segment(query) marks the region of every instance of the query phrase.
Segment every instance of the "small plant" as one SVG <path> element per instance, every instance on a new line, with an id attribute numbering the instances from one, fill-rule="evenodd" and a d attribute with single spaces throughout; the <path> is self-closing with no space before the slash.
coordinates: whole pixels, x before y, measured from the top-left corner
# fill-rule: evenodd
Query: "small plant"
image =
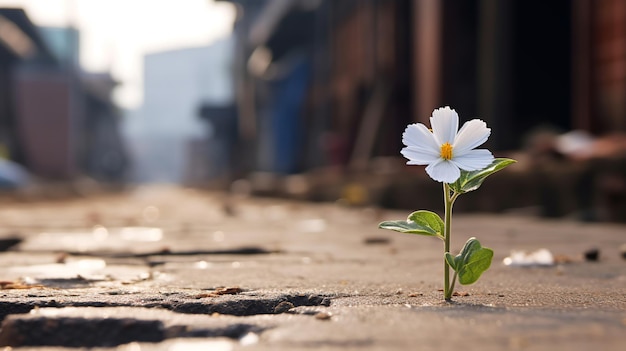
<path id="1" fill-rule="evenodd" d="M 459 196 L 479 188 L 488 176 L 517 161 L 504 158 L 495 158 L 488 149 L 475 149 L 486 142 L 491 132 L 484 121 L 476 119 L 467 122 L 458 130 L 459 118 L 457 112 L 448 106 L 434 110 L 430 120 L 432 129 L 428 129 L 424 124 L 418 123 L 408 125 L 402 137 L 403 143 L 407 146 L 400 151 L 404 157 L 408 159 L 407 165 L 426 165 L 426 172 L 434 180 L 443 183 L 444 219 L 432 211 L 421 210 L 411 213 L 406 220 L 386 221 L 379 224 L 379 228 L 393 230 L 403 233 L 424 235 L 436 237 L 444 241 L 444 300 L 451 300 L 457 276 L 460 283 L 465 285 L 475 283 L 484 271 L 490 267 L 494 251 L 482 246 L 478 240 L 472 237 L 467 241 L 459 254 L 454 257 L 450 252 L 451 230 L 451 219 L 453 204 Z M 455 272 L 450 282 L 450 267 Z"/>

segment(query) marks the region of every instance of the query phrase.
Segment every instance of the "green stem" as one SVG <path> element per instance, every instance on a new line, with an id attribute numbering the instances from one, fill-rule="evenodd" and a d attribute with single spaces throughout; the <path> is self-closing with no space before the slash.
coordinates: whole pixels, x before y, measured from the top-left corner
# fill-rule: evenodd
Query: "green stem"
<path id="1" fill-rule="evenodd" d="M 451 222 L 452 208 L 455 201 L 459 194 L 455 193 L 451 194 L 450 186 L 446 183 L 443 183 L 445 212 L 444 217 L 444 230 L 445 234 L 444 247 L 444 252 L 450 252 L 451 230 Z M 444 258 L 444 297 L 447 302 L 451 299 L 456 279 L 456 271 L 452 283 L 450 285 L 450 266 Z"/>
<path id="2" fill-rule="evenodd" d="M 457 276 L 457 272 L 455 270 L 453 277 L 450 289 L 450 294 L 452 295 L 454 293 L 454 289 Z"/>
<path id="3" fill-rule="evenodd" d="M 443 184 L 444 196 L 444 205 L 445 209 L 444 218 L 444 230 L 445 234 L 444 239 L 444 253 L 450 251 L 450 234 L 451 230 L 450 226 L 451 220 L 451 215 L 452 205 L 450 197 L 450 192 L 449 185 L 446 183 Z M 452 293 L 450 290 L 449 277 L 450 273 L 449 270 L 450 268 L 448 263 L 444 258 L 444 296 L 445 300 L 450 300 Z"/>

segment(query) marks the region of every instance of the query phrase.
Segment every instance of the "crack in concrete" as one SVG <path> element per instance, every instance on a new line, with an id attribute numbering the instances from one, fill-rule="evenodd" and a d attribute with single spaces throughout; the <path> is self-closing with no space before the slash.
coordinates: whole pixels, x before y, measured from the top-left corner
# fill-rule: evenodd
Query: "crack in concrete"
<path id="1" fill-rule="evenodd" d="M 88 347 L 112 347 L 133 342 L 161 342 L 167 339 L 184 338 L 215 338 L 224 337 L 235 340 L 240 339 L 249 333 L 259 334 L 268 329 L 249 323 L 235 323 L 223 326 L 192 328 L 186 325 L 179 325 L 167 326 L 162 320 L 145 320 L 129 318 L 72 318 L 65 317 L 56 319 L 43 317 L 35 318 L 10 318 L 3 325 L 0 335 L 0 345 L 13 347 L 30 346 Z"/>
<path id="2" fill-rule="evenodd" d="M 159 299 L 151 298 L 147 299 L 117 302 L 107 301 L 70 301 L 44 300 L 0 301 L 0 320 L 11 314 L 27 313 L 36 308 L 47 307 L 61 308 L 66 307 L 131 307 L 160 308 L 179 313 L 188 314 L 211 314 L 216 313 L 237 316 L 246 316 L 262 314 L 277 314 L 277 306 L 284 302 L 291 303 L 294 307 L 303 306 L 330 306 L 332 296 L 315 294 L 284 294 L 271 297 L 244 296 L 240 295 L 220 301 L 211 301 L 215 299 L 196 299 L 183 301 L 171 298 Z"/>
<path id="3" fill-rule="evenodd" d="M 93 319 L 79 318 L 67 318 L 55 319 L 44 317 L 36 318 L 10 318 L 4 322 L 0 331 L 0 344 L 7 346 L 54 346 L 77 347 L 116 346 L 134 341 L 155 342 L 163 341 L 166 337 L 166 332 L 162 322 L 157 320 L 141 320 L 124 318 L 120 319 L 116 318 Z"/>
<path id="4" fill-rule="evenodd" d="M 111 347 L 131 342 L 160 342 L 166 339 L 202 337 L 223 337 L 238 339 L 251 332 L 257 334 L 268 328 L 249 323 L 231 322 L 215 326 L 194 328 L 187 325 L 176 325 L 166 326 L 160 319 L 147 319 L 143 317 L 126 317 L 122 316 L 92 317 L 63 316 L 64 310 L 97 308 L 101 311 L 118 308 L 126 308 L 137 309 L 137 316 L 145 314 L 138 309 L 163 310 L 178 314 L 191 314 L 208 316 L 225 315 L 240 317 L 267 314 L 280 314 L 290 311 L 279 306 L 330 306 L 330 296 L 311 294 L 282 294 L 270 297 L 242 296 L 231 296 L 223 301 L 182 301 L 175 299 L 156 301 L 150 299 L 131 302 L 95 301 L 80 301 L 34 300 L 14 302 L 10 301 L 0 301 L 0 318 L 4 319 L 0 333 L 0 345 L 15 346 Z M 61 317 L 38 314 L 40 310 L 57 310 Z"/>

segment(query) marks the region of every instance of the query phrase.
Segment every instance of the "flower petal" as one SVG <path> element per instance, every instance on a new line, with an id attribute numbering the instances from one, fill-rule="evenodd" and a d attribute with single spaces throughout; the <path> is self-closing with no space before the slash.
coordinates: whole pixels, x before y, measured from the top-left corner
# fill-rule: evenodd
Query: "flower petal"
<path id="1" fill-rule="evenodd" d="M 446 160 L 441 159 L 438 161 L 430 164 L 426 169 L 427 174 L 433 179 L 438 182 L 453 183 L 460 177 L 460 170 L 455 164 L 451 162 Z"/>
<path id="2" fill-rule="evenodd" d="M 434 110 L 430 119 L 433 132 L 438 145 L 440 146 L 446 143 L 453 144 L 458 129 L 459 117 L 456 111 L 447 106 L 446 107 L 437 109 Z"/>
<path id="3" fill-rule="evenodd" d="M 431 149 L 438 153 L 441 146 L 437 144 L 433 135 L 427 128 L 426 126 L 420 123 L 416 123 L 407 126 L 402 136 L 402 141 L 406 146 L 410 146 L 417 147 L 421 149 Z"/>
<path id="4" fill-rule="evenodd" d="M 466 171 L 470 171 L 479 170 L 483 169 L 487 167 L 493 162 L 494 158 L 492 154 L 489 150 L 485 149 L 473 149 L 475 150 L 470 150 L 464 153 L 462 156 L 455 157 L 450 161 L 460 168 Z"/>
<path id="5" fill-rule="evenodd" d="M 429 149 L 422 149 L 418 147 L 408 146 L 401 150 L 402 155 L 409 160 L 407 163 L 409 165 L 426 165 L 435 162 L 440 158 L 438 153 Z"/>
<path id="6" fill-rule="evenodd" d="M 485 122 L 479 119 L 475 119 L 465 123 L 457 134 L 453 144 L 455 155 L 462 155 L 466 152 L 479 146 L 486 142 L 491 132 L 491 129 L 487 127 Z"/>

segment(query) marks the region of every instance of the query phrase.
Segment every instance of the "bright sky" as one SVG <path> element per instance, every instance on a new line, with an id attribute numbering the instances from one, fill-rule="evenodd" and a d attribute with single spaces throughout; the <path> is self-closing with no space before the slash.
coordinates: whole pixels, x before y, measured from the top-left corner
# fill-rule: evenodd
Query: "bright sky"
<path id="1" fill-rule="evenodd" d="M 230 3 L 210 0 L 0 0 L 0 7 L 20 7 L 25 9 L 29 17 L 36 25 L 47 26 L 66 26 L 71 23 L 80 30 L 81 44 L 80 60 L 83 68 L 89 71 L 110 71 L 122 84 L 114 93 L 114 98 L 122 107 L 131 108 L 139 106 L 142 102 L 143 88 L 143 55 L 147 53 L 196 46 L 205 45 L 230 33 L 236 12 Z"/>

